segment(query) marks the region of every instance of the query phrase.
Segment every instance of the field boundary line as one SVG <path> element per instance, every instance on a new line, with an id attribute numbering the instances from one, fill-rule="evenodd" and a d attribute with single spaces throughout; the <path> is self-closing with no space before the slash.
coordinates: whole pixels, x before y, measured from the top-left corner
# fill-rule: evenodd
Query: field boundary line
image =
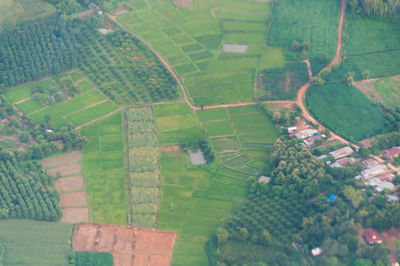
<path id="1" fill-rule="evenodd" d="M 61 117 L 66 118 L 69 116 L 80 112 L 96 106 L 109 101 L 109 99 L 104 99 L 106 100 L 103 100 L 99 102 L 92 104 L 83 108 L 70 113 L 66 114 Z"/>
<path id="2" fill-rule="evenodd" d="M 113 111 L 102 116 L 85 123 L 84 124 L 77 127 L 74 129 L 78 130 L 82 128 L 90 125 L 98 121 L 100 121 L 120 111 L 124 109 L 126 107 L 120 107 Z"/>
<path id="3" fill-rule="evenodd" d="M 33 98 L 31 97 L 33 96 L 29 97 L 25 99 L 18 101 L 14 103 L 13 104 L 13 105 L 17 105 L 18 104 L 23 103 Z"/>

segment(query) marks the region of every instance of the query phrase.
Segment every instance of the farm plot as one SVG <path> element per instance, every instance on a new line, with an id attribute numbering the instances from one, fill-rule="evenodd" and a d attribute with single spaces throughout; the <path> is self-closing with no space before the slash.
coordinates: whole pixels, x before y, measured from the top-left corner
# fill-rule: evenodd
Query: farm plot
<path id="1" fill-rule="evenodd" d="M 126 114 L 127 126 L 128 153 L 129 163 L 130 203 L 130 211 L 129 215 L 131 224 L 139 226 L 152 227 L 156 225 L 159 206 L 159 171 L 158 154 L 157 131 L 153 116 L 153 112 L 151 108 L 133 108 L 128 110 Z"/>
<path id="2" fill-rule="evenodd" d="M 81 165 L 82 161 L 82 154 L 78 152 L 73 152 L 71 153 L 65 154 L 45 159 L 41 161 L 42 166 L 50 176 L 56 177 L 55 185 L 60 195 L 60 207 L 62 207 L 63 215 L 61 219 L 62 222 L 75 224 L 89 221 L 89 210 L 87 206 L 87 200 L 85 190 L 84 180 L 82 174 L 82 169 Z"/>
<path id="3" fill-rule="evenodd" d="M 154 106 L 156 117 L 156 123 L 158 131 L 159 141 L 160 146 L 168 146 L 192 142 L 197 140 L 201 140 L 205 138 L 204 132 L 198 123 L 191 109 L 183 106 L 183 104 L 173 104 L 169 105 L 158 105 Z"/>
<path id="4" fill-rule="evenodd" d="M 128 206 L 126 194 L 126 173 L 124 159 L 122 119 L 121 111 L 80 130 L 82 134 L 87 137 L 88 143 L 84 151 L 83 160 L 83 170 L 90 213 L 90 221 L 96 222 L 116 224 L 127 224 L 127 208 Z"/>
<path id="5" fill-rule="evenodd" d="M 271 4 L 265 1 L 219 1 L 215 2 L 209 1 L 195 2 L 190 12 L 182 8 L 178 8 L 170 1 L 151 3 L 138 7 L 136 1 L 130 0 L 124 3 L 133 8 L 131 13 L 117 17 L 120 22 L 149 42 L 168 62 L 182 79 L 196 105 L 206 105 L 252 101 L 252 96 L 254 75 L 259 66 L 274 67 L 280 67 L 284 65 L 284 57 L 281 49 L 269 49 L 266 42 L 266 38 L 268 31 L 268 24 L 271 18 Z M 239 53 L 231 53 L 229 49 L 222 49 L 223 44 L 244 45 L 249 48 Z M 213 95 L 213 97 L 205 97 L 205 95 Z"/>

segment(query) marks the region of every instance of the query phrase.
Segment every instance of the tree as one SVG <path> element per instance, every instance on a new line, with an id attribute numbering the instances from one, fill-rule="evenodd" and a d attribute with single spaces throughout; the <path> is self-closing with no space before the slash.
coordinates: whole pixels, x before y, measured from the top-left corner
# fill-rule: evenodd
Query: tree
<path id="1" fill-rule="evenodd" d="M 275 123 L 279 123 L 281 120 L 282 116 L 280 112 L 274 112 L 272 118 L 272 119 L 274 122 Z"/>
<path id="2" fill-rule="evenodd" d="M 351 202 L 354 208 L 358 208 L 359 205 L 363 200 L 364 199 L 361 191 L 360 190 L 356 190 L 351 186 L 345 186 L 343 190 L 343 195 L 344 193 L 345 198 Z"/>
<path id="3" fill-rule="evenodd" d="M 325 84 L 325 80 L 320 76 L 316 76 L 313 81 L 313 85 L 317 86 L 321 86 Z"/>
<path id="4" fill-rule="evenodd" d="M 247 228 L 243 227 L 239 230 L 239 239 L 243 241 L 247 240 L 248 236 L 249 233 Z"/>
<path id="5" fill-rule="evenodd" d="M 272 242 L 272 237 L 269 232 L 269 231 L 264 229 L 261 233 L 261 234 L 259 238 L 259 240 L 262 244 L 267 246 L 271 244 Z"/>
<path id="6" fill-rule="evenodd" d="M 229 238 L 229 234 L 227 230 L 224 228 L 220 228 L 222 227 L 218 228 L 217 233 L 218 243 L 221 244 L 225 243 L 228 239 Z"/>

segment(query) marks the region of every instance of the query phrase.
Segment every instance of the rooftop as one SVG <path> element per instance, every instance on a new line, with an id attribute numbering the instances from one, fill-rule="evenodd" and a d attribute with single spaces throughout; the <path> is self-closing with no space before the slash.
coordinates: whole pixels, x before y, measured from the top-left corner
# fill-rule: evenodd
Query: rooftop
<path id="1" fill-rule="evenodd" d="M 337 150 L 333 151 L 328 154 L 332 155 L 335 159 L 343 158 L 341 157 L 345 157 L 353 153 L 353 149 L 351 147 L 347 146 L 342 148 L 341 148 Z"/>

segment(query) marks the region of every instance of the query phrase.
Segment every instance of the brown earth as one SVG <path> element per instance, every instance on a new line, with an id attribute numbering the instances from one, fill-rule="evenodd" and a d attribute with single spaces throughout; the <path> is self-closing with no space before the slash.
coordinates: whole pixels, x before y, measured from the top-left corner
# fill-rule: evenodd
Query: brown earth
<path id="1" fill-rule="evenodd" d="M 171 152 L 172 151 L 179 151 L 180 149 L 181 148 L 177 145 L 175 146 L 170 146 L 160 147 L 160 150 L 163 151 Z"/>
<path id="2" fill-rule="evenodd" d="M 55 186 L 56 188 L 60 193 L 65 192 L 72 191 L 83 190 L 84 188 L 84 180 L 82 176 L 75 176 L 73 177 L 68 177 L 60 178 L 55 182 Z"/>
<path id="3" fill-rule="evenodd" d="M 98 224 L 80 224 L 74 234 L 73 250 L 83 252 L 107 252 L 114 255 L 114 266 L 130 266 L 128 265 L 143 266 L 153 265 L 156 266 L 163 266 L 170 265 L 174 243 L 176 238 L 176 234 L 172 232 L 157 231 L 152 229 L 129 226 L 104 225 Z"/>
<path id="4" fill-rule="evenodd" d="M 89 222 L 89 209 L 87 208 L 63 208 L 62 210 L 63 216 L 61 219 L 62 222 L 67 223 L 75 224 L 85 222 Z"/>
<path id="5" fill-rule="evenodd" d="M 77 164 L 75 164 L 63 166 L 56 168 L 49 169 L 47 170 L 47 174 L 53 177 L 57 177 L 58 173 L 62 176 L 74 175 L 77 174 L 81 173 L 82 169 L 81 164 L 79 163 Z"/>
<path id="6" fill-rule="evenodd" d="M 80 152 L 74 152 L 66 154 L 42 160 L 41 163 L 43 168 L 52 168 L 64 165 L 75 163 L 81 161 L 82 155 Z"/>
<path id="7" fill-rule="evenodd" d="M 173 3 L 178 7 L 185 7 L 191 9 L 193 8 L 193 0 L 173 0 Z"/>
<path id="8" fill-rule="evenodd" d="M 60 196 L 60 206 L 63 207 L 72 207 L 87 206 L 87 197 L 85 192 L 70 192 L 72 193 L 62 194 Z"/>

